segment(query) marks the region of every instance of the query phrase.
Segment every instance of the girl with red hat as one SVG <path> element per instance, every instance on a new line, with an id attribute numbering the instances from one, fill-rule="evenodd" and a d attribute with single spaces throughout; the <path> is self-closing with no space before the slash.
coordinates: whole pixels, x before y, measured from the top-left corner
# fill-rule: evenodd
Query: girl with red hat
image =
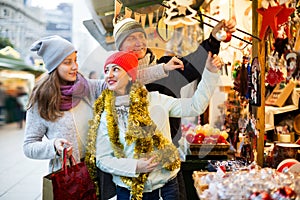
<path id="1" fill-rule="evenodd" d="M 94 104 L 94 118 L 90 127 L 87 144 L 86 161 L 92 174 L 95 174 L 96 166 L 103 171 L 112 174 L 114 183 L 117 185 L 117 199 L 123 200 L 134 199 L 151 199 L 178 200 L 179 196 L 176 176 L 180 168 L 180 152 L 172 142 L 170 131 L 169 117 L 179 117 L 197 116 L 205 111 L 219 79 L 219 74 L 217 72 L 223 63 L 218 56 L 214 56 L 209 52 L 203 77 L 197 88 L 192 98 L 181 99 L 161 94 L 157 92 L 148 92 L 144 86 L 136 79 L 136 75 L 138 64 L 138 60 L 135 54 L 124 52 L 118 52 L 111 55 L 107 60 L 104 67 L 105 81 L 109 89 L 104 90 Z"/>

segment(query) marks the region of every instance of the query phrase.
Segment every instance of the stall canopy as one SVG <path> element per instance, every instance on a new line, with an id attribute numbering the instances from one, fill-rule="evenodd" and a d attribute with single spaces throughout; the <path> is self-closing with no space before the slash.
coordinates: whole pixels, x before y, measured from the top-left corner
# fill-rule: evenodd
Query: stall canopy
<path id="1" fill-rule="evenodd" d="M 99 42 L 102 47 L 108 51 L 113 50 L 115 47 L 114 42 L 111 37 L 113 30 L 113 26 L 112 22 L 114 17 L 115 7 L 116 1 L 118 4 L 122 4 L 122 10 L 126 11 L 128 10 L 133 11 L 132 16 L 140 16 L 140 17 L 148 15 L 153 14 L 153 22 L 158 21 L 161 16 L 163 12 L 157 12 L 162 6 L 163 1 L 161 0 L 109 0 L 87 0 L 88 6 L 91 12 L 92 19 L 83 21 L 83 24 L 94 38 Z M 204 2 L 204 0 L 195 0 L 191 2 L 191 8 L 197 10 Z M 146 19 L 146 25 L 149 25 Z M 174 2 L 175 0 L 173 0 L 168 2 Z"/>
<path id="2" fill-rule="evenodd" d="M 15 58 L 13 57 L 1 54 L 0 55 L 0 70 L 3 69 L 13 70 L 20 71 L 26 71 L 31 73 L 35 75 L 36 77 L 40 75 L 45 72 L 45 71 L 46 70 L 42 69 L 32 66 L 28 65 L 23 61 L 25 60 Z"/>

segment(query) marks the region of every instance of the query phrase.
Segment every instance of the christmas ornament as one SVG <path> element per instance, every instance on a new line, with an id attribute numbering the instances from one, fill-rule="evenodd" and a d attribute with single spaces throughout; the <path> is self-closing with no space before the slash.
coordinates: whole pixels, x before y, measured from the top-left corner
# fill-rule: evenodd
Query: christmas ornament
<path id="1" fill-rule="evenodd" d="M 259 39 L 264 39 L 266 32 L 269 26 L 272 29 L 273 33 L 275 36 L 276 39 L 277 37 L 277 24 L 278 26 L 277 19 L 277 14 L 284 8 L 281 6 L 276 6 L 274 7 L 270 7 L 267 9 L 261 8 L 257 9 L 257 12 L 261 14 L 263 18 L 259 37 L 261 38 Z"/>
<path id="2" fill-rule="evenodd" d="M 253 58 L 252 63 L 250 67 L 250 72 L 251 70 L 250 77 L 250 92 L 250 99 L 249 103 L 252 105 L 260 106 L 261 102 L 260 85 L 260 67 L 258 59 L 258 57 L 254 57 L 256 58 Z"/>
<path id="3" fill-rule="evenodd" d="M 267 71 L 266 81 L 269 85 L 270 83 L 270 86 L 274 86 L 278 84 L 279 83 L 284 80 L 283 73 L 278 69 L 276 69 L 270 68 L 268 72 Z"/>
<path id="4" fill-rule="evenodd" d="M 289 18 L 289 17 L 295 10 L 295 8 L 287 8 L 286 5 L 282 5 L 283 9 L 278 13 L 277 17 L 277 21 L 278 25 L 284 24 L 284 23 L 288 22 Z M 289 39 L 290 37 L 289 25 L 286 25 L 285 30 L 286 35 Z"/>
<path id="5" fill-rule="evenodd" d="M 174 26 L 169 25 L 164 22 L 165 21 L 165 17 L 162 17 L 158 22 L 157 24 L 156 31 L 160 37 L 163 41 L 167 42 L 173 37 L 175 29 Z"/>
<path id="6" fill-rule="evenodd" d="M 226 32 L 226 39 L 222 42 L 229 42 L 231 40 L 232 36 L 233 35 L 229 32 Z"/>
<path id="7" fill-rule="evenodd" d="M 279 5 L 282 5 L 287 3 L 291 0 L 279 0 Z"/>
<path id="8" fill-rule="evenodd" d="M 241 65 L 238 70 L 237 75 L 237 76 L 234 81 L 234 90 L 238 91 L 240 96 L 241 96 L 245 97 L 248 91 L 248 75 L 246 66 L 247 66 L 249 59 L 248 61 L 248 57 L 244 56 L 243 57 L 243 61 Z"/>
<path id="9" fill-rule="evenodd" d="M 291 80 L 295 71 L 297 67 L 297 54 L 293 52 L 291 52 L 287 54 L 285 60 L 286 58 L 286 64 L 287 74 L 286 79 L 287 81 Z"/>
<path id="10" fill-rule="evenodd" d="M 277 52 L 278 54 L 278 58 L 280 59 L 283 54 L 287 51 L 288 39 L 289 38 L 277 38 L 275 39 L 274 48 L 275 48 L 274 50 L 273 57 L 276 53 Z"/>
<path id="11" fill-rule="evenodd" d="M 233 78 L 235 79 L 237 76 L 237 70 L 235 68 L 232 73 Z"/>
<path id="12" fill-rule="evenodd" d="M 277 15 L 277 21 L 278 25 L 282 24 L 288 21 L 289 17 L 295 10 L 295 8 L 287 8 L 286 5 L 283 5 L 281 10 L 280 11 Z"/>
<path id="13" fill-rule="evenodd" d="M 114 25 L 119 21 L 123 19 L 123 16 L 121 15 L 120 14 L 123 4 L 121 1 L 117 0 L 115 0 L 114 7 L 115 5 L 114 10 L 114 14 L 113 25 Z"/>
<path id="14" fill-rule="evenodd" d="M 278 164 L 277 169 L 277 171 L 281 172 L 285 172 L 283 171 L 287 170 L 295 164 L 300 163 L 300 162 L 294 159 L 286 159 L 284 160 Z"/>
<path id="15" fill-rule="evenodd" d="M 171 25 L 173 26 L 181 23 L 183 24 L 190 25 L 194 25 L 199 23 L 200 22 L 196 19 L 195 18 L 197 13 L 198 12 L 193 9 L 190 6 L 193 2 L 189 0 L 169 0 L 164 2 L 165 6 L 166 8 L 167 6 L 166 13 L 166 17 L 164 21 L 166 24 Z"/>
<path id="16" fill-rule="evenodd" d="M 272 7 L 277 6 L 277 2 L 276 4 L 275 0 L 262 0 L 261 4 L 264 9 L 268 9 L 270 5 Z"/>
<path id="17" fill-rule="evenodd" d="M 282 187 L 277 189 L 275 193 L 273 195 L 273 199 L 296 199 L 297 195 L 293 189 L 288 186 L 284 186 Z"/>
<path id="18" fill-rule="evenodd" d="M 222 30 L 219 30 L 216 34 L 216 38 L 218 41 L 222 41 L 226 39 L 227 36 L 226 31 Z"/>
<path id="19" fill-rule="evenodd" d="M 216 39 L 219 41 L 225 42 L 229 42 L 230 41 L 232 36 L 230 32 L 226 32 L 226 31 L 222 29 L 223 30 L 219 30 L 216 34 L 217 39 L 216 37 Z"/>

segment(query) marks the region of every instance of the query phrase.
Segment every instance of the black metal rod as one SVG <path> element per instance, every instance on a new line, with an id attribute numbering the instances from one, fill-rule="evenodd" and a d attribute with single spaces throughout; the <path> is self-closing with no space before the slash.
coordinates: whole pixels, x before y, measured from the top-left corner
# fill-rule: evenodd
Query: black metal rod
<path id="1" fill-rule="evenodd" d="M 232 34 L 232 38 L 233 37 L 247 43 L 252 45 L 252 43 L 239 37 Z M 214 27 L 214 26 L 208 23 L 202 21 L 201 23 L 202 23 L 208 26 L 213 27 Z M 197 20 L 201 21 L 200 20 L 196 18 L 192 18 Z"/>
<path id="2" fill-rule="evenodd" d="M 236 30 L 250 36 L 260 41 L 262 40 L 256 36 L 253 35 L 240 29 L 236 28 Z M 198 12 L 198 14 L 203 15 L 203 16 L 208 18 L 217 22 L 221 22 L 220 21 L 214 18 L 204 14 L 200 12 Z"/>
<path id="3" fill-rule="evenodd" d="M 198 10 L 197 14 L 200 15 L 200 19 L 193 17 L 193 19 L 195 19 L 199 21 L 199 22 L 211 27 L 215 27 L 209 24 L 204 22 L 202 18 L 202 15 L 208 18 L 217 22 L 221 22 L 220 21 L 214 18 L 204 14 L 199 11 Z M 241 32 L 254 38 L 260 41 L 261 41 L 261 39 L 249 33 L 237 28 L 236 30 Z M 231 36 L 234 37 L 249 44 L 253 44 L 252 43 L 241 38 L 234 35 Z M 163 3 L 161 3 L 162 6 L 166 8 L 170 8 L 171 7 Z"/>

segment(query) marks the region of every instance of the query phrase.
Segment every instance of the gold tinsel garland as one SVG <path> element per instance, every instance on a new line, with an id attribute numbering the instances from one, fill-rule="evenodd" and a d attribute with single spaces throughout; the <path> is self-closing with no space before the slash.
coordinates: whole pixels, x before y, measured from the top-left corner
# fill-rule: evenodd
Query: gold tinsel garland
<path id="1" fill-rule="evenodd" d="M 172 171 L 180 167 L 181 161 L 180 163 L 179 154 L 176 148 L 168 139 L 164 137 L 160 131 L 156 130 L 156 126 L 152 120 L 151 120 L 148 108 L 149 103 L 147 99 L 148 92 L 145 87 L 138 83 L 133 83 L 130 93 L 130 103 L 128 121 L 128 126 L 125 138 L 128 145 L 135 143 L 134 156 L 137 159 L 147 157 L 156 156 L 156 162 L 160 162 L 165 169 Z M 124 147 L 120 141 L 119 136 L 119 131 L 117 121 L 116 122 L 117 116 L 115 106 L 115 96 L 113 95 L 113 91 L 105 90 L 95 102 L 94 114 L 94 118 L 90 125 L 86 154 L 86 158 L 85 160 L 88 166 L 89 171 L 94 181 L 96 181 L 96 177 L 95 152 L 97 132 L 100 122 L 101 115 L 103 111 L 106 111 L 107 128 L 112 148 L 116 157 L 119 158 L 125 158 Z M 134 178 L 130 177 L 121 177 L 122 181 L 131 187 L 132 200 L 141 200 L 143 196 L 144 184 L 148 177 L 149 173 L 141 173 L 138 177 Z"/>

